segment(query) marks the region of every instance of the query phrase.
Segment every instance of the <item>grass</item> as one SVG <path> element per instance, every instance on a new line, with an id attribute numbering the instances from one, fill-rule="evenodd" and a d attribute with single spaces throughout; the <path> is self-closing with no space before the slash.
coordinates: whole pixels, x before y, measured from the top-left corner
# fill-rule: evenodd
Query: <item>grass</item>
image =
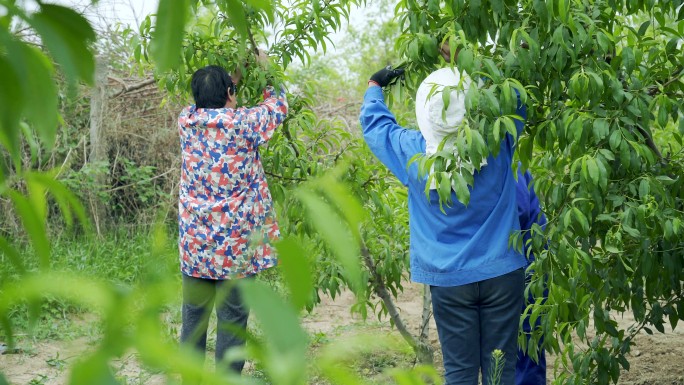
<path id="1" fill-rule="evenodd" d="M 116 229 L 100 237 L 93 235 L 78 236 L 62 234 L 52 238 L 51 271 L 66 272 L 85 277 L 104 280 L 124 288 L 140 282 L 151 269 L 178 276 L 180 283 L 180 275 L 178 271 L 175 243 L 170 241 L 162 254 L 158 255 L 153 252 L 149 229 Z M 47 298 L 41 305 L 40 316 L 32 329 L 28 307 L 24 305 L 16 306 L 10 310 L 10 319 L 19 338 L 29 336 L 34 340 L 57 339 L 70 339 L 93 333 L 92 326 L 88 328 L 87 323 L 71 322 L 75 319 L 93 311 L 59 298 Z M 16 245 L 20 255 L 29 256 L 24 259 L 25 269 L 30 272 L 38 270 L 38 262 L 32 249 L 25 245 Z M 4 255 L 0 254 L 0 275 L 10 280 L 18 278 L 17 272 Z M 0 330 L 0 341 L 4 336 L 4 331 Z"/>
<path id="2" fill-rule="evenodd" d="M 389 344 L 382 349 L 375 349 L 367 350 L 368 346 L 359 346 L 357 350 L 346 356 L 344 361 L 337 362 L 344 370 L 363 380 L 366 385 L 383 385 L 395 383 L 390 374 L 394 368 L 411 368 L 415 362 L 415 355 L 410 347 L 398 334 L 390 332 L 387 325 L 378 324 L 372 325 L 361 323 L 354 324 L 337 328 L 329 334 L 319 332 L 311 336 L 312 343 L 308 354 L 310 358 L 309 362 L 314 363 L 323 351 L 330 348 L 334 349 L 345 344 L 348 339 L 361 335 L 368 336 L 369 345 L 374 345 L 370 336 L 389 339 Z M 309 384 L 322 385 L 328 385 L 333 384 L 318 367 L 310 366 Z M 244 373 L 249 376 L 269 383 L 264 370 L 258 362 L 254 362 Z"/>
<path id="3" fill-rule="evenodd" d="M 154 253 L 149 230 L 143 229 L 120 229 L 107 233 L 103 237 L 62 235 L 53 238 L 52 249 L 51 269 L 108 281 L 124 288 L 133 286 L 150 277 L 150 271 L 168 277 L 178 277 L 178 299 L 180 299 L 180 273 L 178 269 L 177 248 L 170 231 L 165 232 L 167 239 L 162 253 Z M 45 343 L 53 344 L 58 341 L 83 339 L 89 345 L 96 345 L 102 335 L 99 315 L 92 309 L 84 308 L 59 298 L 49 298 L 41 304 L 40 318 L 36 319 L 32 329 L 27 305 L 13 307 L 10 317 L 22 355 L 27 357 L 38 352 Z M 368 351 L 361 350 L 349 356 L 341 364 L 357 376 L 366 379 L 368 384 L 385 384 L 393 382 L 387 372 L 393 368 L 410 367 L 414 364 L 414 355 L 409 346 L 397 335 L 392 335 L 387 324 L 369 324 L 364 322 L 340 327 L 329 333 L 319 332 L 311 336 L 310 361 L 314 363 L 320 352 L 357 335 L 369 335 L 386 334 L 396 339 L 388 349 Z M 145 384 L 155 373 L 139 366 L 137 358 L 122 358 L 116 371 L 117 379 L 123 384 Z M 41 366 L 48 370 L 43 374 L 37 374 L 30 383 L 41 384 L 53 380 L 45 375 L 55 376 L 54 371 L 62 372 L 73 362 L 71 357 L 62 357 L 57 354 L 43 359 Z M 165 332 L 171 340 L 176 340 L 181 321 L 179 303 L 174 303 L 162 310 L 161 316 L 168 327 Z M 206 365 L 212 366 L 215 332 L 215 315 L 211 315 Z M 18 276 L 4 256 L 0 254 L 0 276 L 15 280 Z M 267 281 L 278 291 L 282 291 L 277 271 L 270 271 L 259 279 Z M 247 375 L 267 381 L 262 368 L 258 362 L 253 362 L 246 372 Z M 311 384 L 330 384 L 316 368 L 312 367 Z M 38 271 L 38 263 L 36 259 L 25 258 L 27 271 Z M 250 329 L 256 336 L 260 336 L 259 325 L 250 322 Z M 21 255 L 33 255 L 33 251 L 27 247 L 19 247 Z M 4 331 L 0 330 L 0 342 L 4 339 Z"/>

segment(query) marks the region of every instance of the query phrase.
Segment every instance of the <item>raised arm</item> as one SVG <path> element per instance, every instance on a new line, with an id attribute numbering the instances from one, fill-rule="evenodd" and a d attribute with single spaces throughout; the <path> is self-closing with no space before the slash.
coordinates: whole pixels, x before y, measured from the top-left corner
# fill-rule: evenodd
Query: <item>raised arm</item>
<path id="1" fill-rule="evenodd" d="M 369 86 L 365 94 L 360 116 L 360 120 L 363 131 L 364 139 L 373 153 L 404 185 L 408 185 L 408 177 L 407 166 L 409 159 L 417 153 L 424 151 L 425 143 L 419 131 L 408 130 L 398 125 L 394 116 L 389 110 L 385 104 L 381 86 L 387 85 L 391 80 L 400 75 L 404 72 L 385 68 L 374 75 L 369 82 Z"/>
<path id="2" fill-rule="evenodd" d="M 268 141 L 272 137 L 275 130 L 284 120 L 288 112 L 288 106 L 285 91 L 282 87 L 277 94 L 273 87 L 269 86 L 264 91 L 264 101 L 260 103 L 255 107 L 244 110 L 248 117 L 248 132 L 246 132 L 247 138 L 253 142 L 256 147 Z"/>

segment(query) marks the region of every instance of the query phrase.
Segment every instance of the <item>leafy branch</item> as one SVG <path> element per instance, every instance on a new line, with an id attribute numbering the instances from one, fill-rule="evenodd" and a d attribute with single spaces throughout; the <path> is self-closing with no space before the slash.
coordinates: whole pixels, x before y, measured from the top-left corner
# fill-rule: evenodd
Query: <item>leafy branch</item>
<path id="1" fill-rule="evenodd" d="M 404 323 L 380 274 L 378 273 L 377 268 L 369 251 L 364 241 L 361 239 L 361 253 L 365 264 L 369 271 L 373 283 L 372 288 L 375 293 L 380 297 L 387 311 L 395 326 L 405 340 L 409 343 L 416 353 L 418 360 L 424 363 L 431 363 L 433 354 L 432 347 L 422 342 L 412 335 Z"/>

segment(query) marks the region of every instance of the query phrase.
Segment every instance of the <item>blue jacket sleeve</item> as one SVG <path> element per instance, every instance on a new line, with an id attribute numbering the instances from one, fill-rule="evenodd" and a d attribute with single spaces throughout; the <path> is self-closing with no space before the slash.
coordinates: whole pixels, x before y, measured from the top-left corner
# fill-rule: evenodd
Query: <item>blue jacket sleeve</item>
<path id="1" fill-rule="evenodd" d="M 532 177 L 529 171 L 528 171 L 523 174 L 519 170 L 518 177 L 518 182 L 516 186 L 516 191 L 518 206 L 518 211 L 521 228 L 523 231 L 531 229 L 532 225 L 536 223 L 541 226 L 544 227 L 546 223 L 546 217 L 541 211 L 540 204 L 532 183 Z"/>
<path id="2" fill-rule="evenodd" d="M 392 173 L 399 179 L 402 184 L 407 185 L 409 178 L 407 168 L 408 161 L 416 154 L 425 151 L 425 142 L 420 132 L 413 130 L 408 130 L 398 125 L 395 118 L 384 103 L 384 99 L 381 87 L 369 87 L 365 94 L 360 116 L 360 120 L 365 140 L 371 150 L 378 159 L 389 168 Z"/>
<path id="3" fill-rule="evenodd" d="M 533 187 L 532 178 L 531 174 L 527 171 L 525 177 L 529 192 L 529 221 L 530 219 L 529 227 L 526 227 L 526 229 L 531 228 L 533 223 L 537 223 L 539 225 L 544 228 L 547 222 L 547 220 L 544 214 L 541 210 L 540 204 Z"/>
<path id="4" fill-rule="evenodd" d="M 518 212 L 521 229 L 523 232 L 523 247 L 525 254 L 530 260 L 535 257 L 532 255 L 528 255 L 528 243 L 531 238 L 531 234 L 529 231 L 535 223 L 544 228 L 547 222 L 546 218 L 541 209 L 539 201 L 532 184 L 532 176 L 528 170 L 524 175 L 519 169 L 518 174 L 518 182 L 516 186 L 516 193 Z"/>

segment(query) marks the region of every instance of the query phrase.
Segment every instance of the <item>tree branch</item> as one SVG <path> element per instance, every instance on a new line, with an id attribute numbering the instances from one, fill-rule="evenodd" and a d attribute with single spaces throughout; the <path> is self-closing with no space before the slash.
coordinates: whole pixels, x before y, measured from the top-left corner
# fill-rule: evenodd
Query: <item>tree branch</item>
<path id="1" fill-rule="evenodd" d="M 266 175 L 280 179 L 292 181 L 302 182 L 306 182 L 308 180 L 304 178 L 299 178 L 287 177 L 269 172 L 268 171 L 264 171 Z"/>
<path id="2" fill-rule="evenodd" d="M 657 156 L 661 161 L 665 161 L 661 153 L 657 147 L 652 137 L 644 128 L 637 124 L 637 128 L 640 133 L 644 138 L 646 142 L 646 144 Z"/>
<path id="3" fill-rule="evenodd" d="M 253 34 L 251 30 L 248 25 L 247 29 L 248 35 L 249 40 L 255 55 L 258 56 L 259 54 L 259 49 L 257 44 L 254 38 Z"/>
<path id="4" fill-rule="evenodd" d="M 275 46 L 280 45 L 282 50 L 285 51 L 291 49 L 290 44 L 298 40 L 302 39 L 305 34 L 311 30 L 313 25 L 317 19 L 315 13 L 310 13 L 309 18 L 304 26 L 300 28 L 297 28 L 297 33 L 289 36 L 291 37 L 287 41 L 282 43 L 279 42 L 273 45 Z M 321 4 L 319 13 L 323 12 L 332 2 L 332 0 L 326 0 Z"/>
<path id="5" fill-rule="evenodd" d="M 657 81 L 657 83 L 662 85 L 662 88 L 666 88 L 675 82 L 678 81 L 684 72 L 684 67 L 678 67 L 674 72 L 669 79 L 665 80 Z M 649 96 L 654 96 L 661 92 L 657 84 L 650 87 L 648 92 Z"/>
<path id="6" fill-rule="evenodd" d="M 373 282 L 373 290 L 381 299 L 387 310 L 389 315 L 398 331 L 407 342 L 415 351 L 420 362 L 432 362 L 432 348 L 428 345 L 423 343 L 415 338 L 408 330 L 401 317 L 381 276 L 378 274 L 376 266 L 372 259 L 371 255 L 362 239 L 361 242 L 361 253 L 365 263 L 371 274 L 371 278 Z"/>
<path id="7" fill-rule="evenodd" d="M 117 187 L 102 191 L 104 193 L 110 193 L 119 190 L 127 188 L 140 184 L 146 183 L 164 176 L 168 174 L 177 170 L 178 169 L 171 169 L 163 173 L 147 179 L 143 180 L 139 180 L 129 184 L 121 186 L 117 186 Z"/>
<path id="8" fill-rule="evenodd" d="M 147 79 L 135 84 L 129 85 L 120 79 L 110 76 L 107 77 L 122 84 L 123 88 L 114 94 L 110 95 L 111 98 L 114 98 L 126 93 L 141 89 L 147 86 L 155 83 L 155 79 L 151 78 Z"/>

